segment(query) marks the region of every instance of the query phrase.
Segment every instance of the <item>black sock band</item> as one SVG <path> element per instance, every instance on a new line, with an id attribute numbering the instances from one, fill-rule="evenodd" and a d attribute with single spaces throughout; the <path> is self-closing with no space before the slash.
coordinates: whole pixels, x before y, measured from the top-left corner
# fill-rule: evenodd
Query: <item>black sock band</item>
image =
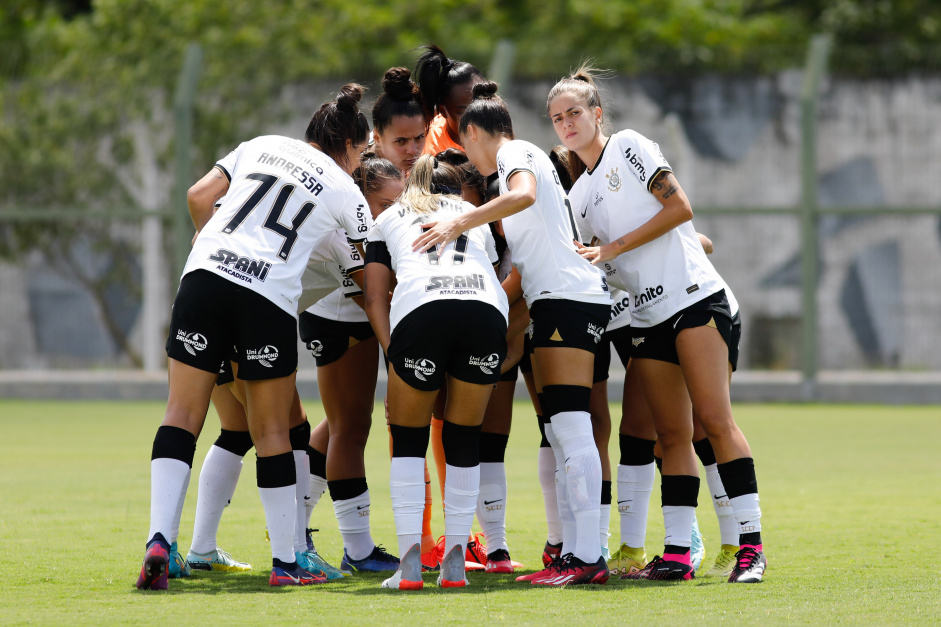
<path id="1" fill-rule="evenodd" d="M 643 466 L 654 462 L 654 448 L 657 441 L 643 439 L 628 435 L 619 434 L 620 465 L 631 466 Z"/>
<path id="2" fill-rule="evenodd" d="M 575 411 L 589 412 L 590 408 L 591 387 L 571 385 L 549 385 L 543 387 L 543 415 L 549 419 L 559 413 Z"/>
<path id="3" fill-rule="evenodd" d="M 444 420 L 442 427 L 442 442 L 446 464 L 456 467 L 471 468 L 479 465 L 480 461 L 481 426 L 461 426 Z"/>
<path id="4" fill-rule="evenodd" d="M 756 476 L 754 466 L 753 458 L 740 458 L 735 460 L 717 465 L 719 475 L 729 499 L 748 494 L 758 493 Z"/>
<path id="5" fill-rule="evenodd" d="M 309 458 L 309 462 L 310 474 L 321 478 L 326 479 L 326 454 L 322 453 L 314 448 L 308 446 L 307 450 Z"/>
<path id="6" fill-rule="evenodd" d="M 703 466 L 708 466 L 716 463 L 715 453 L 711 444 L 707 437 L 693 443 L 695 451 Z"/>
<path id="7" fill-rule="evenodd" d="M 663 461 L 661 457 L 654 457 L 654 461 L 657 469 L 662 475 L 662 469 Z"/>
<path id="8" fill-rule="evenodd" d="M 683 555 L 690 554 L 690 547 L 683 547 L 675 545 L 664 545 L 664 554 Z"/>
<path id="9" fill-rule="evenodd" d="M 152 459 L 167 458 L 179 460 L 192 467 L 196 445 L 196 436 L 184 429 L 173 426 L 159 426 L 155 436 L 152 449 Z"/>
<path id="10" fill-rule="evenodd" d="M 428 446 L 430 430 L 430 426 L 420 427 L 408 427 L 396 425 L 390 425 L 390 431 L 392 438 L 392 457 L 414 457 L 425 458 Z"/>
<path id="11" fill-rule="evenodd" d="M 289 437 L 292 449 L 295 451 L 306 451 L 309 443 L 311 432 L 311 427 L 309 422 L 306 420 L 302 423 L 294 427 L 289 430 Z"/>
<path id="12" fill-rule="evenodd" d="M 236 455 L 244 457 L 247 453 L 254 446 L 249 431 L 237 431 L 221 429 L 220 435 L 213 444 Z"/>
<path id="13" fill-rule="evenodd" d="M 278 488 L 295 485 L 297 480 L 293 452 L 288 452 L 266 457 L 256 457 L 257 487 L 262 488 Z"/>
<path id="14" fill-rule="evenodd" d="M 334 502 L 352 499 L 364 494 L 368 488 L 367 482 L 365 477 L 328 481 L 328 488 L 331 498 Z"/>
<path id="15" fill-rule="evenodd" d="M 698 503 L 698 496 L 700 485 L 700 479 L 698 476 L 676 475 L 663 475 L 661 478 L 661 497 L 663 506 L 683 506 L 696 507 Z"/>
<path id="16" fill-rule="evenodd" d="M 546 411 L 544 393 L 538 391 L 537 395 L 537 399 L 539 404 L 539 408 L 543 414 L 541 414 L 547 421 L 549 416 L 546 416 Z"/>
<path id="17" fill-rule="evenodd" d="M 601 505 L 611 505 L 612 501 L 612 481 L 601 481 Z"/>
<path id="18" fill-rule="evenodd" d="M 542 415 L 537 415 L 537 421 L 541 437 L 540 444 L 540 448 L 548 448 L 551 446 L 549 442 L 546 437 L 545 430 L 545 426 L 546 422 Z"/>
<path id="19" fill-rule="evenodd" d="M 509 436 L 505 434 L 482 432 L 480 433 L 479 460 L 482 463 L 504 463 L 506 450 Z"/>

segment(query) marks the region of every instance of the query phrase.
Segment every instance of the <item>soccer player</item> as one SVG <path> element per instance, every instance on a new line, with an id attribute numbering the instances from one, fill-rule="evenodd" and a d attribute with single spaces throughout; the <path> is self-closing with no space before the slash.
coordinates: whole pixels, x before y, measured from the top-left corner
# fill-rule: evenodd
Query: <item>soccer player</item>
<path id="1" fill-rule="evenodd" d="M 416 64 L 415 74 L 421 91 L 426 119 L 431 120 L 423 153 L 434 155 L 450 148 L 463 150 L 462 142 L 459 132 L 459 123 L 462 113 L 471 102 L 473 86 L 485 79 L 479 69 L 467 62 L 449 58 L 439 46 L 432 44 L 424 47 L 425 52 L 420 56 Z"/>
<path id="2" fill-rule="evenodd" d="M 374 543 L 370 530 L 370 499 L 365 471 L 365 449 L 372 421 L 379 356 L 378 342 L 362 306 L 362 292 L 351 277 L 347 277 L 343 288 L 335 290 L 299 316 L 299 335 L 314 357 L 318 371 L 318 387 L 326 416 L 328 443 L 311 440 L 312 460 L 310 469 L 311 499 L 308 510 L 312 512 L 325 488 L 329 489 L 344 545 L 341 569 L 347 572 L 356 571 L 382 572 L 397 569 L 399 560 Z M 353 174 L 354 180 L 366 198 L 371 216 L 375 218 L 396 201 L 404 186 L 404 174 L 387 159 L 367 154 Z M 361 257 L 355 273 L 362 273 Z"/>
<path id="3" fill-rule="evenodd" d="M 473 87 L 474 100 L 462 114 L 459 129 L 462 143 L 472 163 L 485 176 L 497 171 L 502 195 L 471 212 L 432 225 L 414 244 L 419 252 L 454 240 L 469 229 L 501 218 L 514 265 L 521 277 L 521 288 L 530 312 L 533 374 L 547 424 L 546 435 L 556 455 L 558 478 L 565 486 L 566 503 L 560 503 L 560 510 L 571 512 L 571 527 L 574 532 L 569 554 L 534 577 L 524 576 L 534 584 L 563 586 L 569 584 L 607 582 L 608 573 L 598 539 L 600 511 L 601 473 L 599 453 L 593 441 L 589 410 L 595 350 L 608 322 L 611 301 L 602 273 L 583 261 L 574 250 L 573 241 L 579 239 L 567 200 L 549 158 L 534 145 L 514 138 L 511 117 L 493 82 L 481 82 Z"/>
<path id="4" fill-rule="evenodd" d="M 689 553 L 692 523 L 699 490 L 689 403 L 714 448 L 718 471 L 740 526 L 740 549 L 729 582 L 760 582 L 766 565 L 760 534 L 760 509 L 753 461 L 746 439 L 733 421 L 729 396 L 730 356 L 733 351 L 733 315 L 724 283 L 707 258 L 690 222 L 693 210 L 657 145 L 633 130 L 625 130 L 608 137 L 603 132 L 603 109 L 591 72 L 583 70 L 556 84 L 547 97 L 547 110 L 561 142 L 589 166 L 572 191 L 572 197 L 604 245 L 579 247 L 580 254 L 595 265 L 611 262 L 623 287 L 631 296 L 633 361 L 655 420 L 658 439 L 663 449 L 662 494 L 666 533 L 664 555 L 627 577 L 647 579 L 689 579 L 694 576 Z"/>
<path id="5" fill-rule="evenodd" d="M 439 587 L 466 587 L 464 555 L 477 501 L 480 477 L 478 444 L 482 419 L 493 385 L 499 380 L 501 364 L 505 356 L 508 303 L 491 266 L 498 261 L 490 229 L 478 228 L 462 233 L 454 244 L 420 253 L 411 248 L 424 223 L 437 218 L 451 218 L 474 208 L 460 199 L 461 178 L 455 168 L 425 155 L 415 165 L 400 201 L 377 218 L 367 242 L 366 290 L 367 313 L 389 361 L 389 419 L 393 441 L 390 486 L 401 558 L 400 569 L 381 587 L 408 590 L 422 589 L 420 548 L 423 501 L 423 466 L 428 444 L 431 415 L 437 393 L 447 379 L 448 391 L 442 435 L 447 471 L 445 487 L 445 555 L 440 564 Z M 387 295 L 395 282 L 391 306 Z"/>
<path id="6" fill-rule="evenodd" d="M 341 228 L 354 235 L 371 226 L 364 199 L 350 178 L 367 141 L 368 123 L 357 107 L 364 89 L 351 83 L 342 88 L 336 100 L 325 104 L 312 116 L 304 141 L 280 136 L 264 136 L 242 143 L 190 189 L 186 199 L 199 234 L 187 261 L 174 304 L 167 346 L 170 390 L 166 414 L 154 440 L 151 467 L 151 524 L 137 588 L 166 589 L 171 529 L 175 513 L 185 497 L 197 437 L 204 421 L 221 361 L 232 358 L 234 374 L 245 381 L 248 425 L 257 454 L 257 478 L 273 555 L 270 585 L 307 585 L 323 580 L 298 567 L 293 549 L 297 516 L 296 467 L 289 434 L 289 418 L 294 397 L 297 361 L 296 316 L 302 274 L 316 242 L 328 231 Z M 213 214 L 213 203 L 225 195 L 220 209 Z"/>
<path id="7" fill-rule="evenodd" d="M 403 67 L 394 67 L 386 71 L 382 80 L 383 91 L 376 100 L 372 110 L 374 149 L 379 156 L 388 160 L 402 172 L 408 172 L 421 154 L 425 146 L 428 123 L 423 106 L 423 97 L 416 84 L 412 80 L 410 71 Z"/>

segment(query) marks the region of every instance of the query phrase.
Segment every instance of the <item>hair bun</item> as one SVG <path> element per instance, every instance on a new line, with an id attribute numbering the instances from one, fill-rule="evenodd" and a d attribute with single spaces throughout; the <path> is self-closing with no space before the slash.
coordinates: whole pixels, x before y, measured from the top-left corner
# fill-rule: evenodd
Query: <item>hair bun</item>
<path id="1" fill-rule="evenodd" d="M 498 89 L 498 84 L 492 81 L 483 81 L 474 85 L 472 93 L 474 99 L 489 99 L 495 97 Z"/>
<path id="2" fill-rule="evenodd" d="M 358 104 L 361 100 L 365 92 L 365 88 L 357 83 L 349 83 L 342 87 L 336 97 L 337 108 L 344 111 L 354 112 L 358 112 Z"/>
<path id="3" fill-rule="evenodd" d="M 395 67 L 389 69 L 385 74 L 382 80 L 382 86 L 384 93 L 394 100 L 402 101 L 411 99 L 413 94 L 417 89 L 416 85 L 411 79 L 411 73 L 409 69 L 402 67 Z"/>

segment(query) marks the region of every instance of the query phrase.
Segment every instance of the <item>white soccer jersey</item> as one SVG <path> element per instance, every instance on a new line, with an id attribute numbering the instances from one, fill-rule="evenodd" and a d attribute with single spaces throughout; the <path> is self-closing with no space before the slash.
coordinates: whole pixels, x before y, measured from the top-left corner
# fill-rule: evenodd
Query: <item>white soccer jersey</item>
<path id="1" fill-rule="evenodd" d="M 611 294 L 613 302 L 611 308 L 609 322 L 606 329 L 606 333 L 630 326 L 632 321 L 630 310 L 630 305 L 631 299 L 629 294 L 622 290 L 611 287 Z"/>
<path id="2" fill-rule="evenodd" d="M 423 232 L 421 223 L 450 219 L 475 208 L 469 203 L 442 196 L 440 208 L 431 215 L 418 214 L 398 203 L 383 212 L 376 220 L 367 240 L 367 247 L 383 241 L 390 255 L 397 282 L 391 303 L 390 322 L 392 329 L 409 313 L 422 305 L 439 300 L 453 299 L 482 301 L 496 307 L 507 320 L 509 308 L 506 296 L 492 267 L 498 260 L 492 235 L 488 225 L 472 228 L 446 246 L 439 257 L 436 246 L 423 253 L 412 252 L 412 244 Z"/>
<path id="3" fill-rule="evenodd" d="M 279 136 L 263 136 L 243 143 L 215 165 L 229 179 L 230 185 L 221 205 L 200 233 L 189 256 L 183 275 L 197 269 L 205 269 L 241 285 L 245 285 L 296 317 L 301 287 L 300 279 L 316 242 L 331 230 L 344 228 L 353 241 L 362 241 L 371 225 L 371 218 L 364 198 L 352 179 L 329 157 L 303 141 Z"/>
<path id="4" fill-rule="evenodd" d="M 497 162 L 501 195 L 508 191 L 507 181 L 514 173 L 522 171 L 529 172 L 536 178 L 537 191 L 535 204 L 502 220 L 505 235 L 512 254 L 512 262 L 521 274 L 524 296 L 529 307 L 538 299 L 566 299 L 587 303 L 610 304 L 611 300 L 601 272 L 579 256 L 575 249 L 573 240 L 580 240 L 566 195 L 559 182 L 557 172 L 546 154 L 534 145 L 521 139 L 504 143 L 497 153 Z"/>
<path id="5" fill-rule="evenodd" d="M 324 238 L 317 242 L 301 279 L 302 293 L 298 303 L 298 311 L 311 310 L 324 299 L 336 291 L 342 297 L 363 294 L 358 285 L 349 277 L 349 273 L 363 268 L 363 259 L 357 248 L 349 242 L 344 230 L 336 230 L 331 232 Z"/>
<path id="6" fill-rule="evenodd" d="M 651 182 L 661 171 L 672 171 L 656 143 L 631 130 L 624 130 L 610 137 L 595 167 L 582 175 L 570 193 L 572 204 L 577 215 L 586 221 L 592 234 L 603 243 L 609 243 L 643 225 L 662 209 L 661 202 L 649 191 Z M 692 223 L 688 221 L 653 241 L 621 255 L 609 262 L 618 271 L 611 280 L 614 285 L 627 291 L 631 296 L 632 326 L 647 327 L 658 324 L 684 308 L 722 289 L 724 284 L 703 250 Z"/>

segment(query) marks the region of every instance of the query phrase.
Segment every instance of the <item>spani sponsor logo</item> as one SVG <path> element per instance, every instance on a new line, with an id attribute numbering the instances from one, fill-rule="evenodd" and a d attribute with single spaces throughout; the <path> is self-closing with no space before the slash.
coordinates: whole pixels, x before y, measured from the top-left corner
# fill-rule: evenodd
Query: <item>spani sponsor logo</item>
<path id="1" fill-rule="evenodd" d="M 416 360 L 409 358 L 404 358 L 404 362 L 405 368 L 414 370 L 414 374 L 416 378 L 422 381 L 427 381 L 426 377 L 434 374 L 436 367 L 435 363 L 433 361 L 423 358 Z"/>
<path id="2" fill-rule="evenodd" d="M 263 260 L 255 260 L 238 254 L 229 250 L 220 248 L 217 252 L 209 256 L 210 261 L 219 262 L 217 269 L 241 280 L 251 283 L 253 277 L 264 283 L 272 264 Z"/>
<path id="3" fill-rule="evenodd" d="M 497 369 L 500 362 L 499 356 L 497 353 L 493 353 L 485 357 L 477 357 L 471 356 L 469 359 L 469 365 L 474 366 L 478 366 L 485 374 L 493 374 L 493 370 Z"/>
<path id="4" fill-rule="evenodd" d="M 263 366 L 269 368 L 273 367 L 272 362 L 276 361 L 279 355 L 278 350 L 275 346 L 267 345 L 260 349 L 247 349 L 246 357 L 247 361 L 257 361 Z"/>
<path id="5" fill-rule="evenodd" d="M 192 355 L 196 355 L 197 351 L 202 351 L 207 347 L 208 343 L 207 338 L 202 334 L 194 332 L 186 332 L 182 330 L 178 330 L 176 338 L 177 340 L 183 342 L 185 350 Z"/>
<path id="6" fill-rule="evenodd" d="M 455 289 L 486 290 L 484 276 L 480 274 L 473 274 L 471 275 L 447 276 L 434 276 L 429 279 L 429 283 L 425 287 L 426 292 L 441 290 Z"/>

